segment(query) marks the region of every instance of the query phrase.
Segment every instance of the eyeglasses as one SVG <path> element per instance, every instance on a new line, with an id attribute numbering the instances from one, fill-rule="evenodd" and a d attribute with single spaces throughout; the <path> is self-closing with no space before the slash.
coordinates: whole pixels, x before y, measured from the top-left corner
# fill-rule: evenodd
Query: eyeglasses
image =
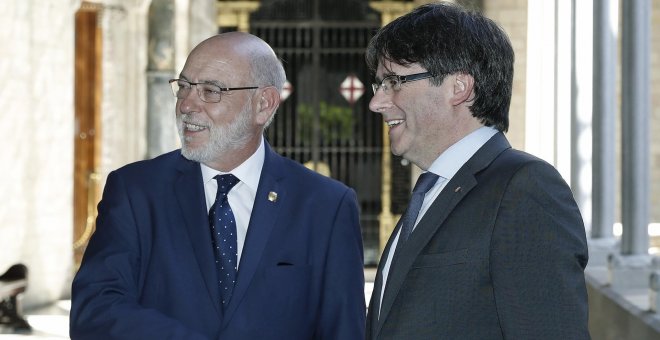
<path id="1" fill-rule="evenodd" d="M 214 84 L 205 82 L 196 83 L 181 79 L 172 79 L 169 80 L 174 96 L 179 99 L 182 99 L 188 96 L 193 86 L 196 86 L 198 95 L 202 101 L 209 103 L 217 103 L 221 101 L 222 93 L 227 91 L 238 90 L 256 89 L 260 87 L 256 86 L 244 87 L 233 87 L 235 88 L 224 87 L 224 88 Z"/>
<path id="2" fill-rule="evenodd" d="M 429 72 L 422 72 L 424 73 L 419 73 L 407 75 L 395 75 L 397 74 L 386 76 L 380 83 L 372 83 L 372 88 L 374 95 L 380 87 L 387 95 L 390 90 L 397 91 L 401 90 L 401 85 L 404 83 L 430 78 L 435 76 Z"/>

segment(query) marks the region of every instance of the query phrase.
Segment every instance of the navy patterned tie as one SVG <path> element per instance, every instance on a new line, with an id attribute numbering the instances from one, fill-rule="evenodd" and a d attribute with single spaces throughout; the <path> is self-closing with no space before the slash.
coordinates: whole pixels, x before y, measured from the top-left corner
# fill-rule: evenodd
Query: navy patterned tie
<path id="1" fill-rule="evenodd" d="M 223 307 L 227 305 L 232 295 L 233 290 L 236 278 L 237 266 L 237 247 L 236 222 L 227 198 L 228 193 L 240 180 L 233 175 L 229 174 L 215 176 L 218 186 L 216 198 L 210 210 L 209 217 L 218 277 L 222 303 Z"/>
<path id="2" fill-rule="evenodd" d="M 426 172 L 421 174 L 416 183 L 413 190 L 412 195 L 407 208 L 404 214 L 401 218 L 401 230 L 396 250 L 400 249 L 401 245 L 407 240 L 411 233 L 420 211 L 426 192 L 432 188 L 440 176 L 430 172 Z"/>

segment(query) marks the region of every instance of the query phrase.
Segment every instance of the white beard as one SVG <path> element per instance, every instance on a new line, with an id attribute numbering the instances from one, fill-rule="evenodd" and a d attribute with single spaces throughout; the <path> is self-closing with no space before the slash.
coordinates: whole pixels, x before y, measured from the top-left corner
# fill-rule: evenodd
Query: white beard
<path id="1" fill-rule="evenodd" d="M 184 125 L 183 120 L 189 121 L 192 116 L 189 114 L 181 114 L 177 115 L 177 125 L 182 147 L 181 152 L 184 157 L 190 160 L 208 164 L 216 159 L 220 158 L 225 153 L 245 147 L 248 143 L 252 134 L 250 130 L 251 114 L 251 103 L 248 101 L 234 121 L 225 126 L 210 125 L 209 130 L 209 141 L 205 144 L 196 148 L 191 148 L 188 144 L 184 135 Z"/>

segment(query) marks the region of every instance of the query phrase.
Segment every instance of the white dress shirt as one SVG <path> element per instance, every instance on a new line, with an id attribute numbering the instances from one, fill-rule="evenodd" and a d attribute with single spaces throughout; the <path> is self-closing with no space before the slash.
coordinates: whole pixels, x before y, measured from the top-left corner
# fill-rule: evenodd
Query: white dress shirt
<path id="1" fill-rule="evenodd" d="M 230 172 L 232 174 L 240 180 L 228 193 L 228 201 L 230 205 L 236 221 L 237 233 L 237 262 L 239 266 L 243 248 L 259 182 L 260 177 L 264 162 L 265 152 L 264 140 L 262 136 L 260 145 L 254 154 L 241 164 Z M 200 163 L 202 174 L 208 213 L 215 200 L 217 189 L 217 181 L 213 178 L 219 174 L 228 174 L 223 172 L 218 171 Z"/>
<path id="2" fill-rule="evenodd" d="M 484 126 L 472 132 L 451 146 L 440 155 L 432 164 L 427 171 L 432 172 L 440 177 L 435 184 L 425 195 L 423 203 L 416 221 L 413 227 L 413 231 L 433 202 L 438 196 L 445 186 L 464 164 L 494 135 L 499 131 L 494 128 Z M 379 314 L 390 268 L 392 259 L 399 239 L 399 234 L 398 232 L 391 246 L 382 272 L 383 280 L 380 296 Z"/>

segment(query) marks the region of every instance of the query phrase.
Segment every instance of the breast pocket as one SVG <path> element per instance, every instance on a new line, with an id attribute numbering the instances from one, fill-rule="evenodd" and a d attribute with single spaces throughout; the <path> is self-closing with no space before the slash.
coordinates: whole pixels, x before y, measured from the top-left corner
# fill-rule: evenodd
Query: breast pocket
<path id="1" fill-rule="evenodd" d="M 466 263 L 468 260 L 468 248 L 458 250 L 449 252 L 430 254 L 425 254 L 418 256 L 418 257 L 413 264 L 413 268 L 428 268 L 448 266 L 462 264 Z"/>
<path id="2" fill-rule="evenodd" d="M 310 287 L 311 266 L 287 264 L 282 265 L 278 263 L 278 265 L 267 269 L 264 276 L 261 286 L 264 299 L 279 307 L 283 316 L 287 313 L 302 310 L 307 301 L 308 292 Z"/>
<path id="3" fill-rule="evenodd" d="M 306 282 L 312 266 L 306 265 L 296 265 L 289 262 L 278 262 L 276 266 L 265 269 L 265 281 L 285 285 L 289 285 L 289 284 Z"/>

